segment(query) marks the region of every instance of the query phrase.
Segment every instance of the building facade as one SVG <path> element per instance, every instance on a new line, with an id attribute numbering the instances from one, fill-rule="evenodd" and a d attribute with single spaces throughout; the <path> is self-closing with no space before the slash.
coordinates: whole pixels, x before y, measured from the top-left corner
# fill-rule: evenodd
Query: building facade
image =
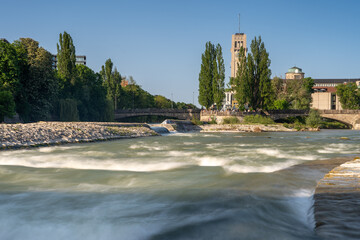
<path id="1" fill-rule="evenodd" d="M 80 56 L 76 56 L 76 60 L 75 64 L 78 65 L 86 65 L 86 56 L 84 55 L 78 55 Z M 57 55 L 53 55 L 55 54 L 51 55 L 53 56 L 53 68 L 56 69 L 57 67 Z"/>
<path id="2" fill-rule="evenodd" d="M 246 34 L 242 33 L 236 33 L 232 35 L 231 55 L 231 76 L 232 78 L 236 77 L 237 69 L 238 71 L 239 55 L 240 49 L 242 46 L 245 50 L 245 54 L 246 56 L 247 52 Z"/>
<path id="3" fill-rule="evenodd" d="M 232 35 L 231 52 L 231 78 L 235 78 L 238 70 L 239 58 L 240 49 L 242 46 L 245 50 L 245 56 L 247 53 L 247 49 L 246 34 L 242 33 L 236 33 Z M 238 108 L 238 103 L 235 99 L 234 96 L 235 92 L 230 89 L 228 89 L 225 93 L 225 98 L 223 101 L 223 109 L 233 109 Z"/>
<path id="4" fill-rule="evenodd" d="M 305 74 L 303 71 L 302 73 L 302 69 L 295 66 L 291 68 L 290 68 L 286 74 L 285 72 L 285 79 L 303 79 Z"/>
<path id="5" fill-rule="evenodd" d="M 336 93 L 336 86 L 342 84 L 351 83 L 355 83 L 360 89 L 360 79 L 314 79 L 315 84 L 313 88 L 314 89 L 314 93 L 312 95 L 312 108 L 322 110 L 342 110 L 342 108 L 339 100 L 340 100 Z"/>

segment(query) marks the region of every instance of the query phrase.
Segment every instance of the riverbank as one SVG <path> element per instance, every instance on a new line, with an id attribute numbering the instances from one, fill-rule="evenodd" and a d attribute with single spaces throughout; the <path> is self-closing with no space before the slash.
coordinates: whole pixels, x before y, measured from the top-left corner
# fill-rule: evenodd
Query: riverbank
<path id="1" fill-rule="evenodd" d="M 319 128 L 306 128 L 298 130 L 294 128 L 285 127 L 284 124 L 193 124 L 191 121 L 169 120 L 169 123 L 163 124 L 157 124 L 151 125 L 157 127 L 162 127 L 167 129 L 171 132 L 175 131 L 182 132 L 285 132 L 306 131 L 319 131 Z"/>
<path id="2" fill-rule="evenodd" d="M 144 124 L 111 123 L 107 122 L 36 122 L 38 123 L 18 124 L 0 124 L 0 150 L 53 145 L 71 143 L 90 142 L 116 139 L 140 137 L 153 136 L 159 135 L 148 127 L 148 125 Z"/>
<path id="3" fill-rule="evenodd" d="M 343 238 L 343 232 L 346 228 L 346 239 L 359 239 L 360 235 L 359 231 L 360 225 L 360 158 L 356 158 L 351 161 L 346 162 L 336 167 L 323 177 L 324 178 L 318 182 L 314 197 L 314 213 L 317 233 L 321 236 L 327 239 L 339 239 Z"/>
<path id="4" fill-rule="evenodd" d="M 272 124 L 268 125 L 260 124 L 207 124 L 209 125 L 204 125 L 198 126 L 201 128 L 201 132 L 290 132 L 297 131 L 294 129 L 287 128 L 280 124 Z"/>

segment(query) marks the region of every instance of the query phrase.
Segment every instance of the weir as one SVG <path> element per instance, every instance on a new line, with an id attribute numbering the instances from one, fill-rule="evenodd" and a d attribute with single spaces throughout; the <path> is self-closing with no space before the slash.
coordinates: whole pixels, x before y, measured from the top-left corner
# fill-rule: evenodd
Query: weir
<path id="1" fill-rule="evenodd" d="M 200 121 L 208 121 L 215 120 L 218 122 L 222 122 L 223 119 L 229 117 L 237 117 L 241 122 L 245 116 L 258 114 L 270 117 L 274 120 L 283 119 L 290 117 L 304 116 L 308 116 L 309 112 L 308 110 L 273 110 L 258 112 L 252 112 L 230 111 L 212 111 L 202 110 L 200 114 Z M 353 130 L 360 130 L 360 110 L 318 110 L 321 117 L 330 119 L 342 122 L 348 125 L 351 125 Z"/>

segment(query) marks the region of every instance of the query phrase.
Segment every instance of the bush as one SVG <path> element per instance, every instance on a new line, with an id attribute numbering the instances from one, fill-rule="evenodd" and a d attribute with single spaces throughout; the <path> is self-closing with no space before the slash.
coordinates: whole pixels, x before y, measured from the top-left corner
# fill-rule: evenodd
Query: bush
<path id="1" fill-rule="evenodd" d="M 244 117 L 244 122 L 250 124 L 274 124 L 275 122 L 270 118 L 265 116 L 259 115 L 249 115 Z"/>
<path id="2" fill-rule="evenodd" d="M 228 117 L 223 119 L 223 124 L 239 124 L 240 122 L 240 121 L 237 117 L 233 116 L 234 117 Z"/>
<path id="3" fill-rule="evenodd" d="M 14 114 L 15 116 L 15 104 L 13 96 L 10 91 L 0 91 L 0 122 L 2 122 L 4 121 L 4 117 L 12 117 Z"/>
<path id="4" fill-rule="evenodd" d="M 211 121 L 207 122 L 210 124 L 217 124 L 216 118 L 215 117 L 211 117 Z"/>
<path id="5" fill-rule="evenodd" d="M 284 110 L 289 109 L 289 103 L 284 99 L 277 99 L 279 100 L 275 100 L 273 104 L 274 105 L 274 109 L 277 110 Z"/>
<path id="6" fill-rule="evenodd" d="M 316 128 L 320 126 L 321 122 L 321 117 L 317 110 L 311 109 L 309 113 L 309 115 L 306 119 L 306 125 L 309 127 Z"/>
<path id="7" fill-rule="evenodd" d="M 194 117 L 193 117 L 191 121 L 194 125 L 203 125 L 204 123 L 198 119 Z"/>

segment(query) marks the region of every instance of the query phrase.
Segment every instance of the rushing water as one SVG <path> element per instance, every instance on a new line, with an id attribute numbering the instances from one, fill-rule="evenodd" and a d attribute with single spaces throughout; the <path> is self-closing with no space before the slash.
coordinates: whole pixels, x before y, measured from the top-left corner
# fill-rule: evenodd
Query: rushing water
<path id="1" fill-rule="evenodd" d="M 317 182 L 324 174 L 324 170 L 313 168 L 298 168 L 290 166 L 306 162 L 346 156 L 351 156 L 360 152 L 360 131 L 334 131 L 275 133 L 194 133 L 76 145 L 68 145 L 35 149 L 0 152 L 0 239 L 201 239 L 320 239 L 315 234 L 312 204 L 312 195 Z M 350 140 L 341 140 L 340 137 L 348 137 Z"/>

